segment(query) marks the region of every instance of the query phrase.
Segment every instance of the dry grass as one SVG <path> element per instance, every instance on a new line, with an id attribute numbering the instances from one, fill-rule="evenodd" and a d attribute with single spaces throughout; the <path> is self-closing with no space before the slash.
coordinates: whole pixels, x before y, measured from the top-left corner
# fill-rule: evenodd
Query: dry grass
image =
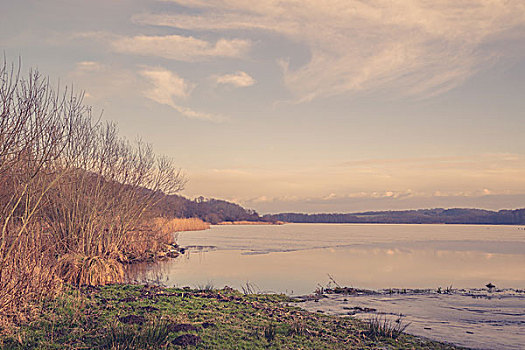
<path id="1" fill-rule="evenodd" d="M 23 231 L 17 239 L 15 248 L 8 254 L 0 249 L 0 333 L 8 331 L 15 325 L 24 322 L 38 314 L 40 304 L 45 298 L 54 297 L 62 290 L 63 284 L 56 274 L 56 266 L 53 251 L 49 246 L 49 238 L 38 225 L 32 225 L 28 231 Z M 17 232 L 17 227 L 11 227 L 11 232 Z M 9 237 L 13 244 L 14 239 Z"/>
<path id="2" fill-rule="evenodd" d="M 82 286 L 86 285 L 95 286 L 122 282 L 124 279 L 124 270 L 121 263 L 114 259 L 97 256 L 92 257 L 75 254 L 68 254 L 58 259 L 58 275 L 66 282 L 76 286 Z"/>
<path id="3" fill-rule="evenodd" d="M 205 230 L 210 228 L 210 223 L 205 222 L 198 218 L 176 218 L 172 219 L 160 218 L 155 218 L 153 221 L 156 227 L 160 229 L 164 233 L 173 233 L 183 231 L 194 231 Z"/>
<path id="4" fill-rule="evenodd" d="M 116 251 L 110 256 L 124 263 L 130 263 L 144 261 L 152 261 L 160 254 L 164 253 L 169 249 L 169 245 L 174 243 L 174 239 L 173 234 L 150 220 L 148 220 L 149 222 L 135 230 L 127 232 L 126 237 L 119 251 Z"/>

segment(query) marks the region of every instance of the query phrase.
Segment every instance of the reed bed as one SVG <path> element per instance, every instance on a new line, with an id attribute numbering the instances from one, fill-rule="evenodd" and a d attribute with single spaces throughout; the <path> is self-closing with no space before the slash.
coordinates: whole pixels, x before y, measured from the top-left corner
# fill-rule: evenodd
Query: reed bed
<path id="1" fill-rule="evenodd" d="M 161 232 L 168 233 L 172 233 L 184 231 L 194 231 L 205 230 L 210 228 L 210 224 L 198 218 L 174 218 L 170 219 L 162 218 L 155 218 L 154 223 L 156 227 L 160 228 Z"/>
<path id="2" fill-rule="evenodd" d="M 57 296 L 63 289 L 63 281 L 58 277 L 56 270 L 54 252 L 49 243 L 49 237 L 39 226 L 33 226 L 21 234 L 18 240 L 18 245 L 8 254 L 4 251 L 0 257 L 0 334 L 4 331 L 10 329 L 11 324 L 19 324 L 27 321 L 39 314 L 39 306 L 45 299 Z M 11 230 L 17 232 L 13 226 Z"/>

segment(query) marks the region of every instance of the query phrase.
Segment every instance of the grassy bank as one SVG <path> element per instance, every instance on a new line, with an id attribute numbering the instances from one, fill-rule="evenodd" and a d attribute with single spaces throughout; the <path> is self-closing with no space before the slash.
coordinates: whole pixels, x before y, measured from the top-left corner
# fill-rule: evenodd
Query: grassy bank
<path id="1" fill-rule="evenodd" d="M 351 318 L 342 318 L 307 312 L 295 307 L 296 302 L 284 296 L 274 295 L 246 295 L 230 289 L 201 291 L 184 289 L 166 289 L 158 287 L 134 285 L 112 285 L 103 287 L 92 287 L 66 292 L 62 296 L 44 304 L 39 318 L 8 335 L 1 338 L 0 347 L 4 349 L 176 349 L 185 347 L 203 349 L 419 349 L 456 349 L 455 347 L 403 334 L 396 339 L 376 335 L 367 324 Z"/>

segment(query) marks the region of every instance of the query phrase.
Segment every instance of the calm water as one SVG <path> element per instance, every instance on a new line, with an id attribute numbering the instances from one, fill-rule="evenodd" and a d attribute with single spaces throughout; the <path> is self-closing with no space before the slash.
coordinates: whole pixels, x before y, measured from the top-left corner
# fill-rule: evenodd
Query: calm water
<path id="1" fill-rule="evenodd" d="M 341 285 L 375 289 L 388 288 L 432 288 L 452 286 L 456 288 L 481 288 L 490 281 L 500 288 L 525 288 L 525 231 L 522 227 L 510 226 L 438 225 L 369 225 L 347 224 L 289 224 L 280 226 L 213 226 L 210 230 L 178 234 L 178 244 L 189 248 L 186 254 L 163 265 L 161 271 L 165 284 L 177 286 L 198 286 L 210 282 L 216 287 L 229 286 L 238 288 L 248 282 L 261 291 L 284 292 L 290 294 L 305 294 L 313 292 L 319 284 L 325 286 L 329 281 L 328 273 Z"/>
<path id="2" fill-rule="evenodd" d="M 470 347 L 482 349 L 525 349 L 525 238 L 525 229 L 514 226 L 428 225 L 293 224 L 281 226 L 215 226 L 206 231 L 181 233 L 177 243 L 189 249 L 182 257 L 148 268 L 148 278 L 159 278 L 165 285 L 198 287 L 210 284 L 217 288 L 227 285 L 239 289 L 247 283 L 258 292 L 282 292 L 295 295 L 311 294 L 319 285 L 326 286 L 330 281 L 328 274 L 340 285 L 371 289 L 404 288 L 442 289 L 452 285 L 455 291 L 452 295 L 437 294 L 436 292 L 362 296 L 335 296 L 301 304 L 309 310 L 341 315 L 355 314 L 355 306 L 377 309 L 371 313 L 356 313 L 356 317 L 367 319 L 378 314 L 396 318 L 400 313 L 411 324 L 406 332 Z M 501 290 L 491 294 L 483 287 L 490 281 Z"/>

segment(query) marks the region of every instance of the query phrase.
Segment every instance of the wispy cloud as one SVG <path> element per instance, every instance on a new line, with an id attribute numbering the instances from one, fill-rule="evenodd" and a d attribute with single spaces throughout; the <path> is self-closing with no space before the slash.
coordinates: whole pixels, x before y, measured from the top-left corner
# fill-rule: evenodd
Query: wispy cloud
<path id="1" fill-rule="evenodd" d="M 525 3 L 520 0 L 497 1 L 469 0 L 460 1 L 454 0 L 431 1 L 403 0 L 398 1 L 382 0 L 367 2 L 356 0 L 301 1 L 291 0 L 276 1 L 262 0 L 256 3 L 236 0 L 171 0 L 181 5 L 199 10 L 196 15 L 178 14 L 143 14 L 134 17 L 134 21 L 141 24 L 170 26 L 187 30 L 206 31 L 264 30 L 276 33 L 307 46 L 311 56 L 309 62 L 297 68 L 288 65 L 285 56 L 281 62 L 285 85 L 303 102 L 317 97 L 353 92 L 382 90 L 419 97 L 426 97 L 445 92 L 459 85 L 475 73 L 508 54 L 488 45 L 504 38 L 512 40 L 519 46 L 525 38 Z"/>
<path id="2" fill-rule="evenodd" d="M 245 72 L 239 70 L 237 73 L 231 74 L 222 75 L 213 77 L 217 84 L 230 85 L 237 87 L 247 87 L 251 86 L 255 84 L 255 79 Z"/>
<path id="3" fill-rule="evenodd" d="M 375 165 L 398 164 L 419 164 L 423 163 L 430 164 L 458 162 L 462 162 L 472 160 L 472 157 L 462 156 L 449 156 L 447 157 L 423 157 L 401 158 L 392 158 L 374 159 L 370 159 L 354 160 L 343 163 L 342 165 L 352 167 L 367 165 Z"/>
<path id="4" fill-rule="evenodd" d="M 514 171 L 525 171 L 525 158 L 523 155 L 511 153 L 486 153 L 477 155 L 465 156 L 420 157 L 406 158 L 365 159 L 345 162 L 339 165 L 351 169 L 380 169 L 399 170 L 408 168 L 412 171 L 419 169 L 423 170 L 427 169 L 431 169 L 435 171 L 441 171 L 446 170 L 450 171 L 455 170 L 463 172 L 470 172 L 487 175 L 495 173 L 510 173 Z"/>
<path id="5" fill-rule="evenodd" d="M 214 43 L 188 36 L 173 35 L 159 36 L 149 36 L 141 35 L 130 37 L 120 37 L 116 38 L 111 41 L 111 46 L 115 51 L 123 53 L 150 56 L 156 56 L 174 60 L 187 61 L 206 60 L 219 57 L 232 58 L 244 57 L 251 45 L 251 41 L 239 39 L 219 39 Z"/>
<path id="6" fill-rule="evenodd" d="M 76 64 L 76 71 L 79 72 L 99 72 L 103 70 L 105 68 L 104 65 L 99 62 L 93 61 L 81 61 Z"/>
<path id="7" fill-rule="evenodd" d="M 188 107 L 182 106 L 175 102 L 175 98 L 184 99 L 190 96 L 193 85 L 187 82 L 175 73 L 162 67 L 147 67 L 140 71 L 140 74 L 150 82 L 151 87 L 143 91 L 144 96 L 160 104 L 168 105 L 169 106 L 184 116 L 189 118 L 196 119 L 207 120 L 215 122 L 221 122 L 227 120 L 223 116 L 196 111 Z"/>
<path id="8" fill-rule="evenodd" d="M 173 97 L 186 98 L 190 95 L 190 93 L 193 87 L 182 78 L 175 73 L 160 67 L 150 67 L 142 70 L 140 74 L 148 79 L 153 84 L 153 88 L 149 89 L 144 92 L 145 96 L 160 104 L 173 105 Z"/>

